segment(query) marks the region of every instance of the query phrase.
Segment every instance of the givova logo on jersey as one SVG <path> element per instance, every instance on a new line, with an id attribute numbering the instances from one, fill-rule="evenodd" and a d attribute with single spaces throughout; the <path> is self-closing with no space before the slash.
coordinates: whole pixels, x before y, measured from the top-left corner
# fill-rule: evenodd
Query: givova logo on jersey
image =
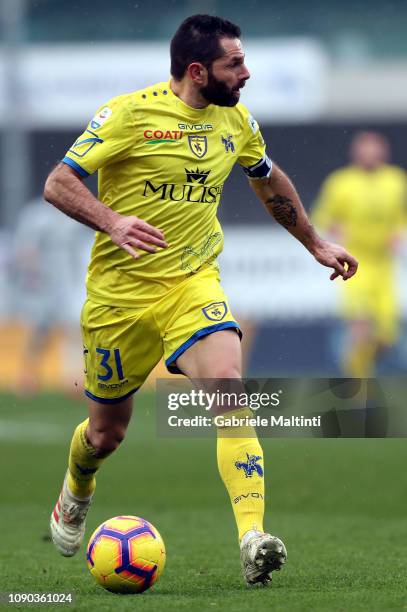
<path id="1" fill-rule="evenodd" d="M 163 200 L 178 202 L 182 201 L 194 203 L 218 204 L 224 185 L 212 186 L 206 184 L 211 171 L 197 168 L 195 169 L 185 169 L 186 176 L 186 180 L 185 184 L 168 183 L 154 184 L 151 180 L 146 180 L 144 185 L 143 196 L 148 198 L 155 194 L 158 199 Z"/>

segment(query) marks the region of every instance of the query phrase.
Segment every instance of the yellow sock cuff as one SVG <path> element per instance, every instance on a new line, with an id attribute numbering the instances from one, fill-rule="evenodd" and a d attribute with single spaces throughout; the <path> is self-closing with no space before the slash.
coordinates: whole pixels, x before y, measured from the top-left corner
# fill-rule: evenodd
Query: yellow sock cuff
<path id="1" fill-rule="evenodd" d="M 222 415 L 226 417 L 230 417 L 234 416 L 237 418 L 242 419 L 246 417 L 252 418 L 251 417 L 253 416 L 253 412 L 250 408 L 246 407 L 241 407 L 243 408 L 238 408 L 222 413 Z"/>
<path id="2" fill-rule="evenodd" d="M 69 461 L 69 467 L 67 483 L 72 494 L 80 498 L 86 498 L 93 494 L 96 485 L 95 475 L 104 458 L 97 457 L 97 450 L 91 445 L 86 436 L 86 430 L 90 419 L 87 419 L 78 425 L 74 432 L 70 448 Z"/>
<path id="3" fill-rule="evenodd" d="M 97 452 L 95 448 L 91 445 L 87 438 L 86 434 L 86 430 L 89 423 L 89 418 L 88 418 L 77 426 L 74 437 L 77 431 L 81 443 L 84 448 L 90 454 L 96 456 Z"/>
<path id="4" fill-rule="evenodd" d="M 218 424 L 217 431 L 218 439 L 219 437 L 226 438 L 240 438 L 244 439 L 253 438 L 257 438 L 257 434 L 255 428 L 247 421 L 253 417 L 253 413 L 251 409 L 247 407 L 234 410 L 222 414 L 223 420 L 223 424 Z"/>

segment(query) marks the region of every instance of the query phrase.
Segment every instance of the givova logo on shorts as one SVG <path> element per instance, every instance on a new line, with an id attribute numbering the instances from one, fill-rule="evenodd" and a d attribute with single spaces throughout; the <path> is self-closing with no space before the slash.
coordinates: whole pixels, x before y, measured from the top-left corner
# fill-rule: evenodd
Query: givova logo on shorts
<path id="1" fill-rule="evenodd" d="M 220 321 L 224 318 L 228 311 L 227 306 L 225 302 L 215 302 L 201 309 L 203 313 L 207 319 L 215 321 Z"/>

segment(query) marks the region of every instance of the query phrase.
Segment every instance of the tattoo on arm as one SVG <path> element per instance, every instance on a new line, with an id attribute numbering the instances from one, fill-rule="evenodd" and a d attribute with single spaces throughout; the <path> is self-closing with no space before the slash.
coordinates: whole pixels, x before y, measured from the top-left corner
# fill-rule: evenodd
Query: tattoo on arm
<path id="1" fill-rule="evenodd" d="M 295 227 L 297 222 L 297 211 L 290 198 L 278 194 L 266 200 L 265 205 L 268 210 L 274 217 L 278 223 L 285 227 Z"/>

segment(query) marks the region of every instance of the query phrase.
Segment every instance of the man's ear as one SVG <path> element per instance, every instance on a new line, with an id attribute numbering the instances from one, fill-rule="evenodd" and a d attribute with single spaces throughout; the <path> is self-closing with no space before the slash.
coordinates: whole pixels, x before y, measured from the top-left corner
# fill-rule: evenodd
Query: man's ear
<path id="1" fill-rule="evenodd" d="M 199 62 L 192 62 L 187 68 L 187 72 L 192 81 L 198 85 L 206 85 L 208 72 L 205 66 Z"/>

